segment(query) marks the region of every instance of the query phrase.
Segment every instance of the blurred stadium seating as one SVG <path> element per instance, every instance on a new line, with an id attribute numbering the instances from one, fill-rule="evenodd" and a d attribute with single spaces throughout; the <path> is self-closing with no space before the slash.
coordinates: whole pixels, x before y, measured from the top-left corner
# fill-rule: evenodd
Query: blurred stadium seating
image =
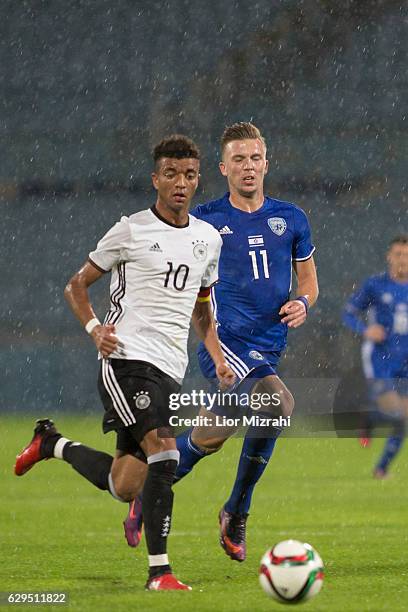
<path id="1" fill-rule="evenodd" d="M 56 407 L 84 410 L 98 406 L 95 378 L 96 366 L 93 347 L 64 304 L 62 290 L 69 277 L 80 265 L 99 236 L 120 216 L 150 205 L 155 197 L 149 187 L 150 150 L 155 141 L 170 131 L 185 131 L 197 139 L 204 153 L 202 189 L 196 200 L 205 200 L 223 191 L 225 185 L 217 172 L 218 140 L 225 123 L 252 119 L 267 135 L 271 164 L 267 187 L 271 195 L 296 202 L 310 214 L 316 243 L 322 298 L 306 326 L 293 335 L 281 371 L 289 376 L 336 377 L 358 360 L 357 345 L 339 322 L 342 304 L 356 282 L 382 268 L 386 244 L 393 235 L 407 228 L 406 159 L 407 55 L 406 10 L 399 1 L 334 3 L 258 0 L 256 4 L 183 2 L 142 4 L 122 0 L 115 5 L 103 0 L 90 4 L 71 0 L 31 4 L 8 2 L 0 25 L 3 99 L 0 112 L 1 285 L 0 355 L 3 377 L 0 394 L 0 409 L 47 411 Z M 106 307 L 106 283 L 93 292 L 101 315 Z"/>

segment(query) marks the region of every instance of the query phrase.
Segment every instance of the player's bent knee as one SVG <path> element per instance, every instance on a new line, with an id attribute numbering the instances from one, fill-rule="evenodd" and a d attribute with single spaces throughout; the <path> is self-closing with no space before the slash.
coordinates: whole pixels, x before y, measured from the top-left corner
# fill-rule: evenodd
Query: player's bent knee
<path id="1" fill-rule="evenodd" d="M 111 493 L 113 497 L 119 501 L 124 502 L 129 502 L 133 501 L 140 491 L 139 492 L 137 488 L 133 482 L 131 482 L 127 479 L 119 477 L 113 478 L 110 475 L 109 482 L 109 488 Z"/>
<path id="2" fill-rule="evenodd" d="M 136 489 L 135 487 L 124 484 L 116 487 L 115 488 L 116 494 L 119 499 L 120 497 L 120 501 L 126 502 L 130 502 L 133 501 L 138 494 L 139 493 Z"/>
<path id="3" fill-rule="evenodd" d="M 286 388 L 281 394 L 281 400 L 280 409 L 282 417 L 287 418 L 291 416 L 293 412 L 295 403 L 293 395 Z"/>
<path id="4" fill-rule="evenodd" d="M 193 432 L 192 439 L 193 443 L 203 452 L 206 454 L 213 454 L 221 449 L 226 439 L 214 438 L 206 439 L 195 437 Z"/>
<path id="5" fill-rule="evenodd" d="M 121 501 L 125 502 L 129 502 L 133 501 L 138 494 L 138 493 L 135 488 L 125 487 L 124 488 L 120 488 L 117 490 L 117 494 Z"/>
<path id="6" fill-rule="evenodd" d="M 287 418 L 292 415 L 294 408 L 294 399 L 292 394 L 280 378 L 275 375 L 269 375 L 257 382 L 252 391 L 253 394 L 266 394 L 270 396 L 270 401 L 268 405 L 263 404 L 263 411 L 270 414 L 275 417 L 282 417 Z"/>

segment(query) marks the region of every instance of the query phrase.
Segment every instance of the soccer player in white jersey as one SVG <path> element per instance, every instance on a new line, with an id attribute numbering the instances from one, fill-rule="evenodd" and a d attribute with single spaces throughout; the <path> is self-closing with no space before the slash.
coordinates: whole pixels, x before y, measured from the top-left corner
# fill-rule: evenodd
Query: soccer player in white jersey
<path id="1" fill-rule="evenodd" d="M 189 215 L 188 210 L 199 181 L 199 153 L 195 144 L 185 136 L 176 135 L 162 141 L 154 150 L 155 167 L 152 178 L 157 194 L 156 204 L 151 208 L 122 219 L 111 228 L 89 255 L 89 259 L 67 284 L 65 295 L 71 308 L 93 340 L 101 358 L 99 390 L 105 408 L 104 431 L 116 430 L 117 434 L 117 451 L 115 457 L 72 442 L 58 433 L 52 421 L 45 419 L 37 421 L 33 439 L 17 458 L 15 469 L 16 475 L 23 475 L 40 460 L 53 457 L 63 459 L 94 484 L 122 501 L 131 501 L 134 496 L 134 466 L 138 458 L 147 462 L 147 474 L 143 490 L 143 512 L 149 560 L 149 574 L 146 588 L 150 590 L 190 590 L 172 575 L 167 553 L 167 537 L 170 530 L 173 501 L 172 487 L 179 458 L 179 454 L 169 422 L 169 395 L 179 391 L 187 364 L 187 344 L 190 320 L 212 356 L 220 383 L 227 386 L 233 382 L 234 374 L 227 364 L 218 340 L 209 299 L 210 288 L 217 280 L 219 255 L 222 242 L 218 232 L 210 225 Z M 97 318 L 89 299 L 88 288 L 108 271 L 112 273 L 110 289 L 111 306 L 103 324 Z"/>

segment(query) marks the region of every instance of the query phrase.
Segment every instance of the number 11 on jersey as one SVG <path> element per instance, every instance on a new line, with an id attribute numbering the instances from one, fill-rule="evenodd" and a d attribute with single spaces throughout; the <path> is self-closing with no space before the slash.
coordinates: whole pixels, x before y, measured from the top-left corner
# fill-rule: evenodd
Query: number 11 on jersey
<path id="1" fill-rule="evenodd" d="M 248 252 L 251 258 L 254 276 L 254 280 L 259 280 L 260 276 L 258 267 L 257 256 L 258 251 L 253 250 Z M 269 272 L 267 254 L 267 250 L 263 249 L 259 251 L 260 256 L 261 254 L 264 278 L 269 279 Z"/>

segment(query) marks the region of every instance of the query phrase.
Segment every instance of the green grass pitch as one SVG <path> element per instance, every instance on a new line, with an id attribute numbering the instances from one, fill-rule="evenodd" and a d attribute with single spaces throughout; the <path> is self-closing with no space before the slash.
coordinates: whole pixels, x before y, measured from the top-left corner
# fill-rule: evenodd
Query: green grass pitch
<path id="1" fill-rule="evenodd" d="M 194 588 L 192 593 L 153 593 L 143 591 L 146 574 L 146 552 L 144 540 L 137 550 L 127 548 L 121 525 L 128 508 L 92 486 L 61 461 L 53 460 L 39 464 L 23 477 L 14 477 L 12 470 L 15 455 L 31 436 L 33 417 L 2 417 L 0 427 L 1 442 L 0 459 L 1 481 L 0 512 L 0 592 L 65 591 L 69 592 L 69 606 L 59 608 L 72 610 L 125 611 L 253 611 L 282 610 L 283 606 L 267 598 L 259 587 L 257 575 L 259 561 L 266 548 L 278 541 L 291 537 L 310 542 L 320 553 L 325 563 L 326 578 L 321 594 L 301 607 L 316 611 L 394 612 L 408 609 L 407 521 L 408 493 L 407 450 L 402 450 L 389 481 L 374 481 L 370 470 L 384 441 L 375 440 L 372 448 L 362 450 L 353 439 L 283 439 L 278 442 L 274 457 L 256 490 L 248 524 L 248 558 L 242 565 L 229 560 L 219 546 L 217 514 L 233 483 L 241 440 L 231 440 L 218 455 L 202 461 L 192 474 L 175 487 L 175 504 L 169 551 L 175 574 Z M 102 436 L 99 418 L 76 416 L 56 418 L 59 429 L 68 437 L 111 452 L 114 444 L 113 435 Z M 55 606 L 35 606 L 39 609 L 59 609 Z"/>

